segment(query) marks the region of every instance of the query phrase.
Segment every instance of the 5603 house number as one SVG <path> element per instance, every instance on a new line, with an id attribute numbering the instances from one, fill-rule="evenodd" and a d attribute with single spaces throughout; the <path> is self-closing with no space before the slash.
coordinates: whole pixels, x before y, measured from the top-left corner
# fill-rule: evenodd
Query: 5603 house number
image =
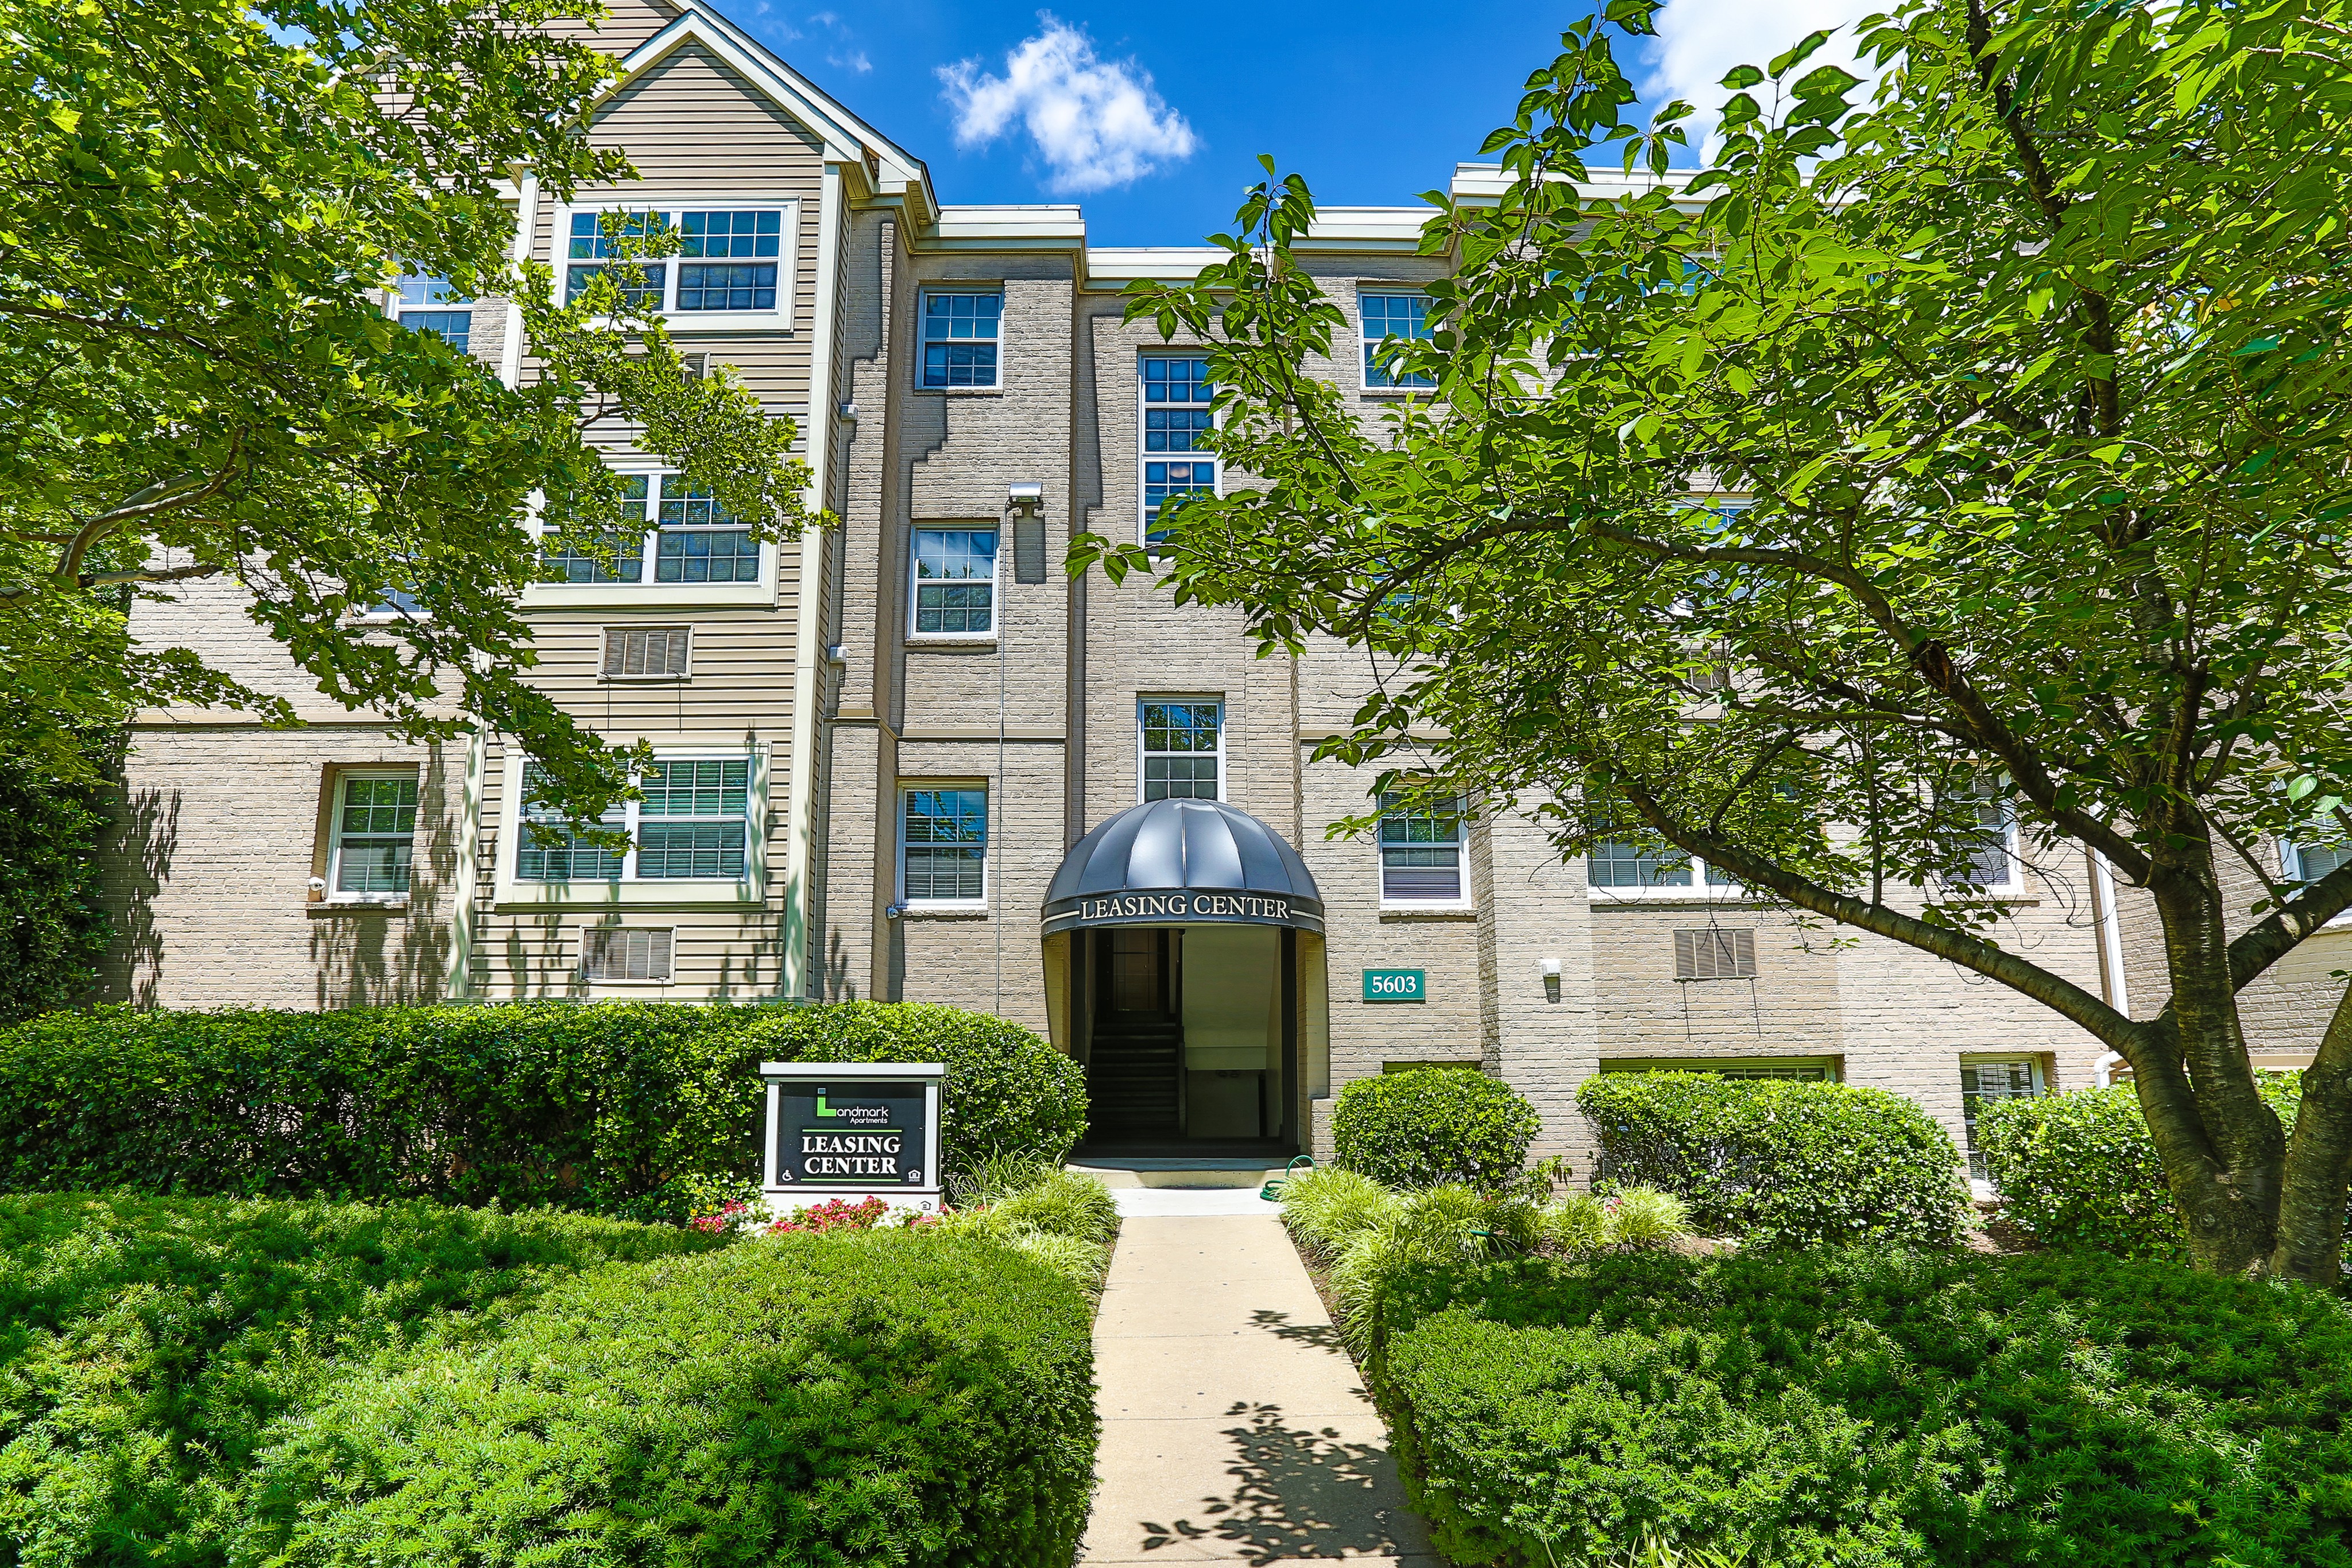
<path id="1" fill-rule="evenodd" d="M 1362 1000 L 1369 1002 L 1421 1002 L 1426 999 L 1425 972 L 1420 969 L 1382 968 L 1363 970 Z"/>

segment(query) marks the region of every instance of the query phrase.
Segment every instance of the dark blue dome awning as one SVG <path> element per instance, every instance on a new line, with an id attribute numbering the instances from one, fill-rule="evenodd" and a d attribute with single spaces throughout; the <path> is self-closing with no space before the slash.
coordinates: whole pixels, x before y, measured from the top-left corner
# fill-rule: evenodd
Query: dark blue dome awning
<path id="1" fill-rule="evenodd" d="M 1301 856 L 1283 837 L 1255 817 L 1219 801 L 1175 798 L 1139 805 L 1097 826 L 1071 849 L 1049 886 L 1043 914 L 1046 934 L 1080 927 L 1236 923 L 1283 925 L 1318 932 L 1323 930 L 1320 894 Z"/>

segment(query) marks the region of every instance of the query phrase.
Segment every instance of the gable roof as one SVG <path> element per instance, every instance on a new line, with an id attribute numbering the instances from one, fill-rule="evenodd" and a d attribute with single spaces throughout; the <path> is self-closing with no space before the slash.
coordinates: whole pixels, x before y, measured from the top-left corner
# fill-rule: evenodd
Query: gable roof
<path id="1" fill-rule="evenodd" d="M 679 14 L 660 30 L 618 60 L 621 74 L 591 108 L 592 114 L 633 81 L 690 42 L 711 52 L 823 141 L 825 161 L 843 163 L 860 172 L 872 195 L 898 195 L 925 226 L 934 220 L 940 208 L 925 164 L 872 129 L 703 0 L 677 0 Z"/>

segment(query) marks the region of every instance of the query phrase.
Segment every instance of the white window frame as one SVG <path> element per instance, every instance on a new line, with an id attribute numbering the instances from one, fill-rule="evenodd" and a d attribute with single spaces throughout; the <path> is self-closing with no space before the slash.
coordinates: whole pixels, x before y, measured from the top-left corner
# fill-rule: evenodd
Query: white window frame
<path id="1" fill-rule="evenodd" d="M 2282 882 L 2302 883 L 2307 880 L 2302 859 L 2305 847 L 2298 839 L 2282 834 L 2276 838 Z M 2332 916 L 2324 925 L 2322 929 L 2339 929 L 2352 926 L 2352 908 Z"/>
<path id="2" fill-rule="evenodd" d="M 2030 1097 L 2048 1094 L 2049 1091 L 2042 1058 L 2038 1054 L 2015 1052 L 1962 1052 L 1958 1061 L 1964 1076 L 1966 1069 L 1979 1066 L 2027 1066 L 2031 1078 Z M 1975 1176 L 1973 1163 L 1979 1155 L 1969 1145 L 1965 1080 L 1963 1076 L 1961 1157 L 1975 1197 L 1986 1199 L 1995 1195 L 1989 1178 Z"/>
<path id="3" fill-rule="evenodd" d="M 1469 837 L 1472 828 L 1466 798 L 1454 798 L 1460 809 L 1454 847 L 1459 895 L 1449 899 L 1415 899 L 1393 898 L 1389 894 L 1387 882 L 1386 844 L 1376 823 L 1374 833 L 1374 865 L 1379 907 L 1382 912 L 1460 912 L 1475 907 L 1469 865 Z M 1379 818 L 1383 822 L 1391 813 L 1382 810 Z"/>
<path id="4" fill-rule="evenodd" d="M 900 910 L 915 912 L 977 913 L 988 910 L 993 887 L 992 873 L 996 831 L 993 816 L 997 801 L 987 779 L 901 779 L 897 789 L 892 829 L 896 849 L 896 896 Z M 979 793 L 982 801 L 982 837 L 980 860 L 982 892 L 978 897 L 967 899 L 910 898 L 907 876 L 907 817 L 908 797 L 918 792 L 948 792 Z"/>
<path id="5" fill-rule="evenodd" d="M 1149 413 L 1153 406 L 1144 398 L 1144 362 L 1152 360 L 1206 360 L 1206 349 L 1169 348 L 1139 350 L 1136 380 L 1136 421 L 1137 541 L 1148 549 L 1151 548 L 1152 521 L 1147 497 L 1147 472 L 1152 457 L 1147 447 Z M 1224 494 L 1225 470 L 1220 455 L 1213 453 L 1195 453 L 1183 460 L 1210 464 L 1213 482 L 1209 493 L 1220 497 Z M 1218 423 L 1212 404 L 1212 423 Z"/>
<path id="6" fill-rule="evenodd" d="M 925 393 L 956 395 L 1001 393 L 1009 383 L 1010 333 L 1008 329 L 1009 298 L 1004 282 L 942 280 L 923 285 L 917 291 L 911 374 L 915 391 Z M 950 295 L 993 295 L 999 301 L 994 381 L 987 384 L 930 385 L 926 379 L 924 323 L 928 315 L 927 302 L 932 297 Z"/>
<path id="7" fill-rule="evenodd" d="M 1213 799 L 1221 802 L 1226 800 L 1228 748 L 1223 745 L 1227 737 L 1226 702 L 1222 695 L 1189 695 L 1150 694 L 1138 695 L 1135 707 L 1136 726 L 1134 732 L 1137 761 L 1137 802 L 1148 802 L 1146 769 L 1150 757 L 1200 756 L 1203 753 L 1149 752 L 1145 747 L 1144 709 L 1150 704 L 1211 705 L 1218 708 L 1218 746 L 1215 751 L 1217 789 Z M 1165 799 L 1200 799 L 1196 797 L 1161 797 Z"/>
<path id="8" fill-rule="evenodd" d="M 766 882 L 766 843 L 770 829 L 770 757 L 767 744 L 710 740 L 657 747 L 653 761 L 748 760 L 744 870 L 740 877 L 702 879 L 639 879 L 635 875 L 641 816 L 638 801 L 625 802 L 621 826 L 631 837 L 619 880 L 543 881 L 519 877 L 518 863 L 526 831 L 522 799 L 527 760 L 519 749 L 509 747 L 505 754 L 502 823 L 497 851 L 493 902 L 501 909 L 737 905 L 758 905 L 763 899 Z"/>
<path id="9" fill-rule="evenodd" d="M 969 644 L 995 643 L 1000 639 L 1004 604 L 1003 569 L 1007 530 L 996 520 L 917 520 L 908 530 L 907 554 L 907 637 L 910 643 Z M 919 591 L 923 581 L 916 575 L 919 565 L 916 537 L 922 532 L 972 533 L 984 531 L 995 535 L 996 546 L 992 555 L 992 574 L 988 581 L 990 589 L 990 630 L 986 632 L 926 632 L 919 630 Z"/>
<path id="10" fill-rule="evenodd" d="M 1992 794 L 1968 797 L 1971 800 L 1999 803 L 2002 818 L 2002 850 L 2008 873 L 2006 879 L 1999 883 L 1945 883 L 1946 894 L 1959 897 L 2003 898 L 2019 896 L 2026 891 L 2018 819 L 2015 803 L 1995 779 L 1996 789 Z"/>
<path id="11" fill-rule="evenodd" d="M 417 788 L 416 821 L 423 821 L 424 797 L 420 769 L 413 766 L 405 768 L 341 768 L 332 772 L 330 790 L 325 877 L 327 887 L 322 902 L 330 904 L 396 906 L 407 904 L 413 894 L 416 876 L 415 822 L 411 827 L 408 886 L 397 892 L 347 891 L 340 889 L 342 853 L 346 838 L 372 839 L 391 836 L 367 833 L 345 834 L 342 819 L 344 791 L 351 781 L 404 780 Z"/>
<path id="12" fill-rule="evenodd" d="M 1386 284 L 1359 281 L 1356 293 L 1357 361 L 1358 379 L 1361 392 L 1375 396 L 1427 396 L 1435 391 L 1434 384 L 1419 385 L 1390 381 L 1384 383 L 1372 381 L 1371 349 L 1394 334 L 1385 334 L 1378 340 L 1370 337 L 1365 302 L 1369 298 L 1419 297 L 1426 302 L 1429 298 L 1426 285 Z"/>
<path id="13" fill-rule="evenodd" d="M 759 575 L 751 581 L 712 582 L 657 581 L 659 554 L 659 509 L 664 482 L 682 476 L 678 471 L 643 459 L 613 460 L 609 470 L 619 479 L 645 478 L 648 484 L 638 580 L 534 583 L 524 588 L 524 607 L 660 608 L 673 612 L 683 605 L 726 606 L 772 605 L 776 600 L 778 578 L 778 541 L 772 538 L 758 541 Z M 547 531 L 535 508 L 526 526 L 542 539 Z"/>
<path id="14" fill-rule="evenodd" d="M 1588 885 L 1588 897 L 1591 902 L 1648 901 L 1720 903 L 1739 903 L 1750 897 L 1746 887 L 1736 881 L 1717 883 L 1708 882 L 1709 865 L 1702 856 L 1685 856 L 1690 881 L 1686 883 L 1647 883 L 1633 886 L 1601 884 L 1591 882 L 1591 852 L 1588 848 L 1584 859 Z M 1670 844 L 1663 846 L 1669 854 L 1676 852 Z"/>
<path id="15" fill-rule="evenodd" d="M 580 214 L 601 215 L 608 212 L 662 214 L 672 225 L 680 223 L 685 213 L 718 211 L 777 211 L 781 214 L 776 307 L 768 310 L 728 311 L 678 311 L 675 308 L 681 263 L 691 259 L 674 255 L 649 260 L 665 267 L 660 316 L 674 332 L 761 330 L 792 332 L 795 323 L 801 214 L 799 198 L 771 195 L 676 193 L 652 190 L 632 193 L 626 199 L 603 203 L 578 203 L 554 207 L 550 258 L 557 299 L 567 299 L 572 218 Z"/>

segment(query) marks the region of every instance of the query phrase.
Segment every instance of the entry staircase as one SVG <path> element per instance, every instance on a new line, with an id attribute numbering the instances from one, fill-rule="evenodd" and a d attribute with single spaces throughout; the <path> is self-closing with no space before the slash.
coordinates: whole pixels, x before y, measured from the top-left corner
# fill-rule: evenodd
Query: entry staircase
<path id="1" fill-rule="evenodd" d="M 1182 1039 L 1181 1023 L 1168 1019 L 1129 1016 L 1098 1026 L 1092 1040 L 1087 1072 L 1090 1140 L 1172 1138 L 1180 1136 L 1178 1078 Z"/>

